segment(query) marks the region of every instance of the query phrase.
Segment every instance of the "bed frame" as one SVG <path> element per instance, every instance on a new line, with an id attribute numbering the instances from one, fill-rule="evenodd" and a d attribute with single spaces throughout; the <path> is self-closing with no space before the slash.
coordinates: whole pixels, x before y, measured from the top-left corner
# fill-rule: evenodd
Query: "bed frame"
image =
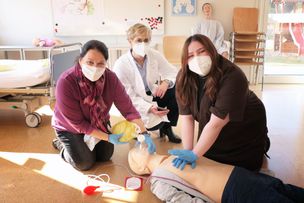
<path id="1" fill-rule="evenodd" d="M 25 122 L 28 127 L 37 127 L 41 122 L 41 116 L 34 111 L 47 102 L 53 108 L 55 101 L 55 88 L 56 82 L 62 72 L 63 72 L 74 65 L 76 57 L 80 55 L 79 54 L 81 50 L 82 44 L 80 43 L 73 43 L 71 44 L 66 44 L 57 46 L 49 47 L 34 47 L 24 46 L 20 47 L 14 46 L 0 46 L 0 52 L 4 52 L 4 58 L 8 59 L 8 52 L 16 51 L 19 52 L 20 60 L 26 60 L 26 51 L 38 51 L 43 53 L 43 58 L 47 58 L 49 60 L 50 68 L 50 80 L 45 83 L 33 87 L 15 88 L 0 88 L 0 109 L 13 109 L 22 110 L 25 115 Z"/>

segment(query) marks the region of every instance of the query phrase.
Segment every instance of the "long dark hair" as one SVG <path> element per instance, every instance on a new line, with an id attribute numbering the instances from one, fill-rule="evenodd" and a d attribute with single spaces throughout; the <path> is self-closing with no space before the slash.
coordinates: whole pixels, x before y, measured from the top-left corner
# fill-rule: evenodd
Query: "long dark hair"
<path id="1" fill-rule="evenodd" d="M 202 44 L 212 60 L 212 64 L 210 72 L 207 76 L 204 88 L 205 88 L 205 93 L 211 101 L 214 101 L 215 99 L 218 88 L 218 86 L 223 74 L 222 71 L 218 65 L 219 56 L 215 47 L 209 38 L 205 36 L 200 34 L 195 35 L 191 36 L 185 41 L 182 52 L 181 68 L 176 84 L 176 98 L 180 101 L 182 105 L 188 105 L 192 106 L 192 104 L 196 102 L 194 99 L 198 89 L 198 85 L 197 74 L 193 73 L 189 68 L 188 63 L 188 48 L 191 42 L 197 41 Z"/>

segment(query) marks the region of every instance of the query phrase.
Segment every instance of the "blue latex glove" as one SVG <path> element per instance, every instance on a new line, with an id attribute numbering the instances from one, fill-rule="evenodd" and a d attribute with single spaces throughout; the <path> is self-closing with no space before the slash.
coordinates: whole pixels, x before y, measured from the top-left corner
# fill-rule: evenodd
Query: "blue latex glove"
<path id="1" fill-rule="evenodd" d="M 149 154 L 153 154 L 156 150 L 156 147 L 152 139 L 149 134 L 143 134 L 145 138 L 145 140 L 144 140 L 148 147 L 148 150 Z M 137 143 L 139 143 L 138 141 Z"/>
<path id="2" fill-rule="evenodd" d="M 174 150 L 169 150 L 168 153 L 172 155 L 177 156 L 172 162 L 174 167 L 179 168 L 182 170 L 183 170 L 186 164 L 191 164 L 192 169 L 194 169 L 196 166 L 196 161 L 198 158 L 196 154 L 191 150 L 173 149 Z"/>
<path id="3" fill-rule="evenodd" d="M 117 144 L 125 144 L 129 142 L 120 142 L 119 140 L 123 135 L 123 133 L 119 134 L 109 134 L 108 141 L 111 142 L 111 143 L 116 145 Z"/>
<path id="4" fill-rule="evenodd" d="M 185 166 L 188 162 L 187 161 L 176 157 L 177 158 L 174 158 L 172 162 L 174 167 L 179 168 L 180 166 L 180 170 L 183 170 Z M 191 163 L 191 167 L 194 168 L 195 168 L 195 161 L 193 166 Z"/>

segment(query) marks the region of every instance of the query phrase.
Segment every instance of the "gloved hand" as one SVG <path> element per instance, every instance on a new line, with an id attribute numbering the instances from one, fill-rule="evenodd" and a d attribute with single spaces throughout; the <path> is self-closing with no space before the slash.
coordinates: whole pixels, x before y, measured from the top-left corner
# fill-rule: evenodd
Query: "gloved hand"
<path id="1" fill-rule="evenodd" d="M 129 142 L 120 142 L 119 140 L 123 135 L 123 133 L 119 134 L 109 134 L 108 139 L 108 141 L 112 143 L 113 144 L 125 144 Z"/>
<path id="2" fill-rule="evenodd" d="M 176 157 L 177 158 L 174 158 L 172 162 L 174 167 L 179 168 L 180 166 L 180 170 L 183 170 L 185 166 L 188 162 L 187 161 Z M 194 168 L 195 168 L 196 164 L 195 161 L 192 165 L 191 163 L 191 167 Z"/>
<path id="3" fill-rule="evenodd" d="M 152 139 L 149 134 L 143 134 L 145 138 L 144 142 L 147 144 L 148 148 L 149 155 L 150 154 L 152 154 L 156 151 L 156 147 Z"/>
<path id="4" fill-rule="evenodd" d="M 186 164 L 191 164 L 192 169 L 194 169 L 196 166 L 196 161 L 198 158 L 196 154 L 191 150 L 173 149 L 171 150 L 169 150 L 168 153 L 172 155 L 177 156 L 172 162 L 174 167 L 179 168 L 182 170 L 183 170 Z"/>

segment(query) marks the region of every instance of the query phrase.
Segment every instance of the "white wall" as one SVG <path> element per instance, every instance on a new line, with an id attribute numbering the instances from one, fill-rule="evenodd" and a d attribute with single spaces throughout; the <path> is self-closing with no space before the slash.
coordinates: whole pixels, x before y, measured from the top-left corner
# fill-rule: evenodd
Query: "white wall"
<path id="1" fill-rule="evenodd" d="M 52 23 L 51 0 L 0 0 L 0 45 L 29 45 L 34 37 L 46 37 L 53 38 Z M 170 35 L 190 35 L 190 29 L 201 17 L 201 5 L 208 1 L 204 0 L 197 0 L 197 15 L 192 17 L 181 17 L 171 16 L 171 0 L 165 0 L 165 34 Z M 214 12 L 214 18 L 222 22 L 225 32 L 225 37 L 227 40 L 232 28 L 232 12 L 234 7 L 256 7 L 261 0 L 208 0 L 213 4 Z M 57 37 L 66 42 L 85 42 L 91 39 L 98 39 L 104 42 L 109 46 L 120 45 L 128 45 L 125 36 L 86 36 L 84 37 Z M 155 43 L 161 43 L 161 36 L 154 36 L 152 40 Z M 131 7 L 129 12 L 132 12 Z"/>
<path id="2" fill-rule="evenodd" d="M 19 0 L 0 0 L 0 45 L 18 45 L 31 44 L 32 38 L 40 36 L 51 37 L 53 36 L 52 29 L 52 25 L 50 4 L 50 0 L 25 0 L 27 1 Z"/>

